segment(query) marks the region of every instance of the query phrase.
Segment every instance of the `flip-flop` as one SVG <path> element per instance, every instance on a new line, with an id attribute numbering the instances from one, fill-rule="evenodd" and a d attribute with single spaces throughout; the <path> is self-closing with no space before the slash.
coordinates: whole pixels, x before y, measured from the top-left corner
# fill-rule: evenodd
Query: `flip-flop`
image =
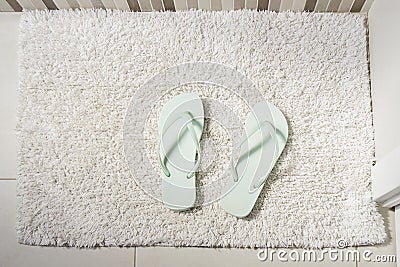
<path id="1" fill-rule="evenodd" d="M 252 210 L 269 175 L 286 144 L 288 136 L 288 127 L 286 119 L 280 110 L 272 104 L 267 102 L 260 102 L 255 105 L 245 121 L 245 134 L 233 151 L 240 151 L 238 162 L 235 163 L 232 156 L 231 163 L 231 171 L 232 177 L 229 181 L 220 202 L 221 207 L 227 212 L 237 217 L 242 218 L 247 216 Z"/>
<path id="2" fill-rule="evenodd" d="M 165 104 L 161 112 L 159 122 L 158 152 L 159 161 L 161 168 L 161 175 L 162 181 L 161 185 L 162 193 L 162 201 L 165 206 L 173 210 L 185 210 L 193 207 L 196 199 L 195 174 L 200 162 L 200 139 L 202 134 L 204 123 L 204 112 L 202 102 L 198 95 L 194 93 L 185 93 L 175 97 Z"/>

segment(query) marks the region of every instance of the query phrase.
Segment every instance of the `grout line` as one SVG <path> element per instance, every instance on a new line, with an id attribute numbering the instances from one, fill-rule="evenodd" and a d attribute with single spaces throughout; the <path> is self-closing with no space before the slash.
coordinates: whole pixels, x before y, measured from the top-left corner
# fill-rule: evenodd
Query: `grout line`
<path id="1" fill-rule="evenodd" d="M 135 246 L 134 248 L 133 263 L 133 267 L 136 267 L 137 265 L 137 261 L 136 263 L 137 259 L 137 255 L 136 257 L 137 252 L 137 248 Z"/>
<path id="2" fill-rule="evenodd" d="M 355 263 L 355 267 L 358 267 L 359 262 L 356 260 Z M 356 250 L 358 254 L 359 247 L 356 247 Z"/>

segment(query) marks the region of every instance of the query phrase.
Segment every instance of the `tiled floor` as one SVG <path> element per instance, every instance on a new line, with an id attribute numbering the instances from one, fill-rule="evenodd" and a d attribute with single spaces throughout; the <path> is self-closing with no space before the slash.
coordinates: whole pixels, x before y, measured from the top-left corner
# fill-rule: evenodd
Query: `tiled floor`
<path id="1" fill-rule="evenodd" d="M 1 124 L 0 131 L 0 261 L 0 267 L 20 267 L 27 266 L 31 267 L 62 266 L 117 266 L 121 267 L 130 266 L 148 267 L 155 266 L 242 266 L 246 265 L 255 266 L 344 266 L 364 267 L 371 266 L 396 266 L 396 263 L 382 263 L 361 261 L 357 263 L 353 261 L 331 261 L 327 255 L 324 262 L 296 262 L 290 259 L 302 254 L 303 250 L 283 250 L 287 254 L 277 251 L 272 262 L 270 257 L 265 261 L 259 261 L 258 256 L 259 250 L 192 248 L 113 248 L 87 249 L 37 247 L 33 247 L 17 244 L 15 229 L 15 210 L 16 144 L 14 131 L 15 125 L 16 91 L 18 81 L 17 76 L 17 29 L 20 14 L 10 14 L 0 13 L 0 120 Z M 388 243 L 382 246 L 357 248 L 352 250 L 357 250 L 363 253 L 367 250 L 372 250 L 372 258 L 378 255 L 395 255 L 395 248 L 391 238 L 395 236 L 393 232 L 394 218 L 393 211 L 384 210 L 383 213 L 386 219 L 388 231 L 390 238 Z M 288 259 L 288 262 L 281 261 L 276 257 L 280 252 L 281 258 Z M 266 253 L 270 255 L 271 250 Z M 338 253 L 340 256 L 344 251 Z"/>

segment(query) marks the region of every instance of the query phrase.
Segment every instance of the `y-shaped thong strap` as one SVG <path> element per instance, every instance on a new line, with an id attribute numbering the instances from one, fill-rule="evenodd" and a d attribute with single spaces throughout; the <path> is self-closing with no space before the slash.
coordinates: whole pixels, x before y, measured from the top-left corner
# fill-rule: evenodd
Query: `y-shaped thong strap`
<path id="1" fill-rule="evenodd" d="M 188 172 L 187 177 L 189 179 L 193 177 L 200 164 L 200 157 L 201 153 L 200 146 L 196 132 L 194 128 L 193 123 L 194 118 L 192 114 L 189 112 L 184 112 L 169 124 L 167 128 L 162 132 L 166 132 L 178 119 L 185 118 L 189 119 L 186 125 L 186 126 L 189 132 L 196 147 L 197 159 L 197 160 L 194 167 Z M 163 136 L 162 135 L 159 139 L 157 147 L 157 152 L 160 164 L 164 173 L 169 178 L 171 174 L 165 163 L 167 159 L 166 154 L 165 152 L 161 157 L 160 149 L 161 147 L 161 141 Z M 178 135 L 178 139 L 179 141 L 179 137 Z"/>
<path id="2" fill-rule="evenodd" d="M 275 145 L 274 158 L 277 150 L 276 133 L 277 129 L 274 127 L 272 123 L 268 121 L 264 121 L 259 124 L 259 127 L 253 130 L 247 135 L 245 135 L 239 143 L 234 149 L 234 152 L 240 149 L 242 145 L 248 141 L 253 135 L 262 129 L 266 127 L 270 129 L 269 133 Z M 237 182 L 239 179 L 236 167 L 238 163 L 235 165 L 232 157 L 230 162 L 231 170 L 234 182 Z M 250 149 L 243 154 L 239 156 L 239 158 L 238 162 L 246 155 L 248 155 L 253 151 L 262 147 L 266 140 L 263 139 L 259 144 L 253 148 Z M 253 188 L 250 188 L 250 192 L 257 190 L 262 184 L 264 184 L 268 176 L 266 176 L 258 181 L 258 182 L 254 184 Z"/>

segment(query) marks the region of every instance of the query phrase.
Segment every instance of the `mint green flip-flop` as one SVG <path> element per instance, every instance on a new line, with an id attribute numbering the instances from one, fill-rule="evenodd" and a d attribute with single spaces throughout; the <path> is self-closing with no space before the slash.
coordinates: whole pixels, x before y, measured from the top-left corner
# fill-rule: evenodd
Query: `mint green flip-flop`
<path id="1" fill-rule="evenodd" d="M 159 120 L 158 155 L 161 168 L 162 188 L 162 201 L 166 207 L 177 211 L 189 209 L 193 207 L 196 199 L 195 174 L 200 162 L 200 139 L 202 134 L 204 123 L 204 112 L 202 102 L 198 95 L 194 93 L 185 93 L 171 99 L 162 109 Z"/>
<path id="2" fill-rule="evenodd" d="M 249 113 L 245 123 L 245 135 L 240 141 L 234 151 L 240 150 L 239 158 L 236 163 L 231 158 L 231 178 L 228 183 L 220 203 L 221 207 L 227 212 L 237 217 L 242 218 L 247 216 L 252 210 L 269 175 L 286 144 L 288 136 L 288 127 L 286 119 L 280 110 L 272 104 L 267 102 L 260 102 L 255 105 L 251 113 Z"/>

